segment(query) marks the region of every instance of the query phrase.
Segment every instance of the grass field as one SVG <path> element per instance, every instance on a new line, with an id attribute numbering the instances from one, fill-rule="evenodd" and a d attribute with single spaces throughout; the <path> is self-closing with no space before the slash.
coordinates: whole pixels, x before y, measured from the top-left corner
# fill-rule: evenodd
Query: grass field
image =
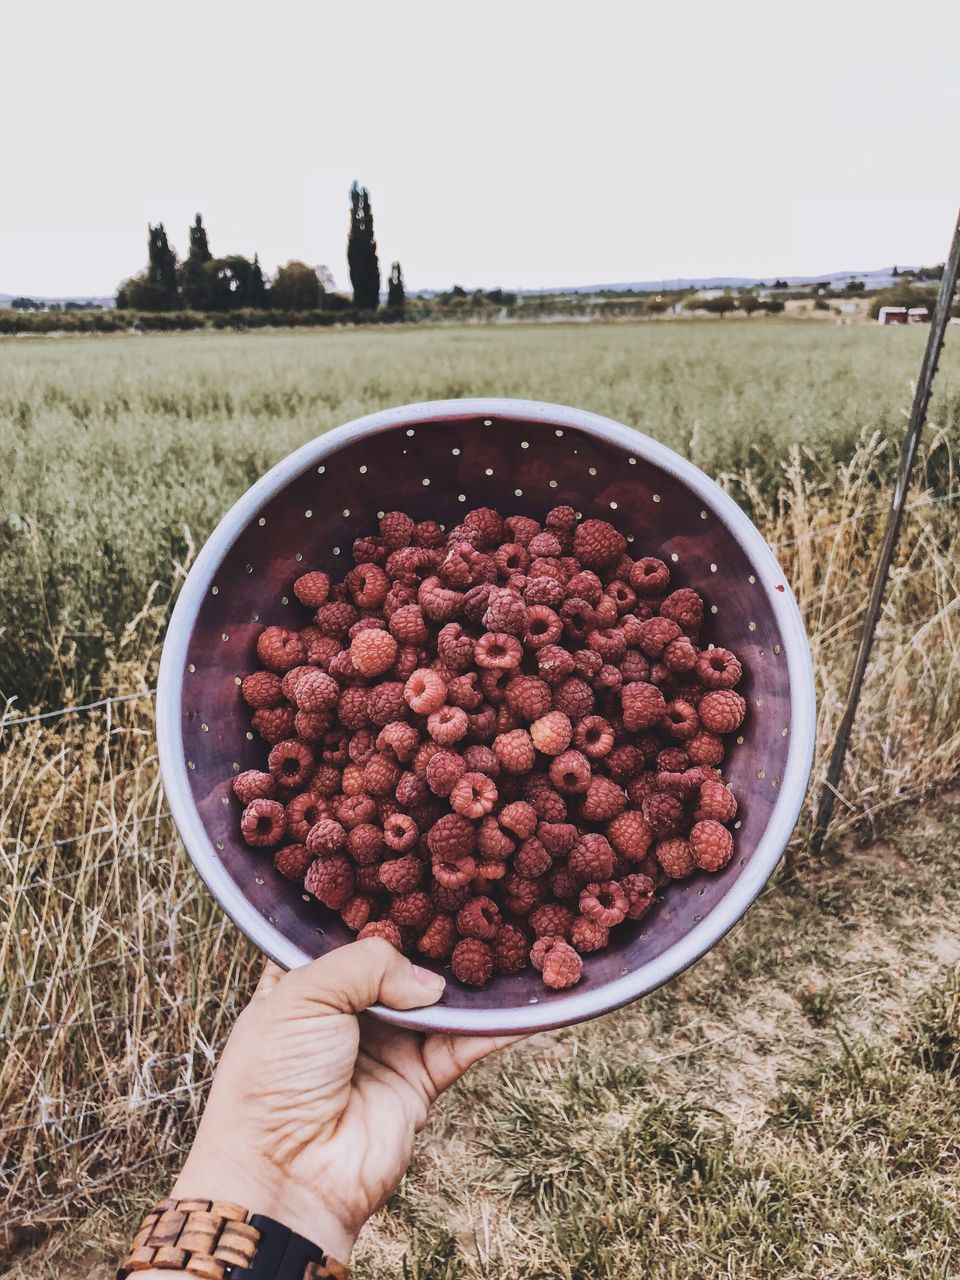
<path id="1" fill-rule="evenodd" d="M 960 807 L 948 788 L 960 768 L 960 526 L 955 450 L 960 442 L 960 356 L 947 350 L 838 811 L 834 858 L 814 867 L 803 855 L 809 804 L 785 870 L 737 930 L 693 971 L 629 1011 L 522 1046 L 469 1078 L 437 1112 L 410 1177 L 364 1237 L 357 1260 L 358 1275 L 571 1277 L 945 1277 L 957 1274 L 960 1044 L 960 889 L 954 871 Z M 778 553 L 808 621 L 820 695 L 819 761 L 834 729 L 924 332 L 759 321 L 99 338 L 0 342 L 0 695 L 17 700 L 10 716 L 86 698 L 151 690 L 168 606 L 194 550 L 231 501 L 289 449 L 336 423 L 391 403 L 472 394 L 515 394 L 581 405 L 638 427 L 696 460 L 747 507 Z M 119 1249 L 146 1196 L 163 1192 L 199 1110 L 218 1046 L 248 988 L 257 960 L 200 889 L 171 828 L 157 772 L 149 696 L 88 715 L 3 729 L 0 738 L 0 1037 L 0 1256 L 18 1277 L 91 1275 Z"/>

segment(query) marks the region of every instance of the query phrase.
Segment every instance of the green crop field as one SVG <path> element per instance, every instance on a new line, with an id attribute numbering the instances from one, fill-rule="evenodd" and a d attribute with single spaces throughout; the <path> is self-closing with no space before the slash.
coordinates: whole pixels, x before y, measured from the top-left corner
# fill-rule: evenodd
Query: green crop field
<path id="1" fill-rule="evenodd" d="M 257 970 L 257 958 L 202 890 L 175 838 L 156 769 L 151 696 L 168 607 L 197 548 L 234 499 L 280 457 L 319 432 L 374 409 L 421 399 L 507 394 L 576 405 L 627 422 L 689 456 L 740 500 L 776 549 L 808 623 L 820 697 L 818 771 L 835 729 L 926 330 L 747 320 L 0 339 L 0 704 L 10 718 L 108 695 L 144 695 L 86 715 L 0 727 L 0 1260 L 16 1278 L 101 1275 L 148 1195 L 163 1194 L 201 1106 L 216 1051 Z M 843 787 L 829 859 L 814 866 L 804 852 L 812 809 L 808 798 L 788 863 L 740 926 L 697 967 L 636 1007 L 584 1027 L 538 1037 L 475 1072 L 438 1108 L 405 1184 L 364 1235 L 356 1260 L 360 1277 L 681 1278 L 953 1277 L 960 1267 L 960 1025 L 956 778 L 960 765 L 960 352 L 948 341 Z"/>

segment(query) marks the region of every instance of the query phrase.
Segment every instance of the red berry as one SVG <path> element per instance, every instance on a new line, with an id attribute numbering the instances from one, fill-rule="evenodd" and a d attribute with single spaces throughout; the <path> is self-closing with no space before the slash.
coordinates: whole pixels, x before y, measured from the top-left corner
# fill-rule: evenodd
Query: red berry
<path id="1" fill-rule="evenodd" d="M 476 938 L 467 938 L 458 943 L 453 950 L 451 958 L 451 969 L 455 978 L 463 984 L 478 987 L 486 985 L 493 973 L 493 954 L 486 942 Z"/>

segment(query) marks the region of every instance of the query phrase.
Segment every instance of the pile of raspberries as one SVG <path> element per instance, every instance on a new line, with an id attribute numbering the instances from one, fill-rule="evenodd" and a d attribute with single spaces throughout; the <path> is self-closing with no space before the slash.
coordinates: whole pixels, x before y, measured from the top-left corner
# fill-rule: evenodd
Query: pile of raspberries
<path id="1" fill-rule="evenodd" d="M 297 631 L 270 625 L 257 639 L 261 668 L 242 679 L 241 694 L 253 711 L 252 726 L 270 746 L 266 771 L 245 770 L 231 779 L 246 843 L 273 850 L 274 867 L 341 917 L 359 937 L 380 936 L 404 951 L 449 964 L 458 981 L 476 987 L 534 965 L 548 988 L 564 989 L 580 981 L 584 955 L 604 949 L 617 925 L 644 917 L 665 882 L 723 868 L 731 859 L 737 801 L 719 771 L 729 736 L 744 719 L 740 660 L 727 649 L 700 644 L 704 602 L 694 589 L 673 586 L 669 566 L 656 556 L 630 557 L 626 538 L 606 520 L 578 518 L 571 506 L 557 506 L 543 520 L 478 507 L 451 530 L 392 511 L 380 518 L 379 534 L 354 541 L 354 566 L 339 583 L 317 570 L 297 578 L 293 592 L 312 620 Z"/>

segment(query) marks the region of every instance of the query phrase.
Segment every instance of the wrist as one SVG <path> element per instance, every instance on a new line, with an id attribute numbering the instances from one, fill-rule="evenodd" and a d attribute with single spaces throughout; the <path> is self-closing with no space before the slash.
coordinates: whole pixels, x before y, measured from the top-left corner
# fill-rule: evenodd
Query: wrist
<path id="1" fill-rule="evenodd" d="M 336 1205 L 325 1203 L 321 1196 L 283 1176 L 282 1172 L 260 1157 L 241 1158 L 193 1150 L 190 1154 L 170 1194 L 175 1200 L 196 1198 L 226 1200 L 243 1206 L 252 1215 L 261 1213 L 309 1240 L 342 1263 L 347 1264 L 362 1223 L 352 1224 Z"/>

